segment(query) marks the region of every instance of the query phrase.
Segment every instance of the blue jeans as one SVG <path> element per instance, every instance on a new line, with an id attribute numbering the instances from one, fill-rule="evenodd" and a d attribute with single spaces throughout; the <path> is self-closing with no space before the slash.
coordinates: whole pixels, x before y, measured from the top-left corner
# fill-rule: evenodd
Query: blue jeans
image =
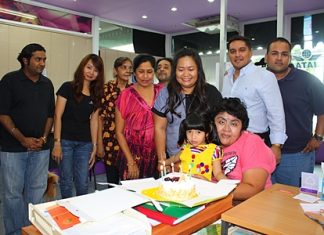
<path id="1" fill-rule="evenodd" d="M 314 172 L 315 162 L 315 151 L 309 153 L 305 153 L 301 152 L 288 154 L 282 154 L 280 164 L 276 168 L 276 169 L 272 175 L 271 179 L 273 184 L 278 183 L 299 187 L 301 186 L 301 172 L 305 172 L 312 173 Z"/>
<path id="2" fill-rule="evenodd" d="M 62 198 L 68 198 L 73 196 L 73 180 L 74 182 L 77 196 L 87 194 L 88 192 L 88 179 L 89 161 L 92 149 L 92 143 L 90 142 L 64 140 L 63 140 L 61 141 L 62 151 L 62 160 L 59 165 L 60 171 L 60 189 Z"/>
<path id="3" fill-rule="evenodd" d="M 41 151 L 15 152 L 0 152 L 1 166 L 1 174 L 3 182 L 3 216 L 6 234 L 21 234 L 21 229 L 22 227 L 30 224 L 28 218 L 28 203 L 37 204 L 43 202 L 43 196 L 47 186 L 47 178 L 49 159 L 49 150 L 43 150 Z"/>

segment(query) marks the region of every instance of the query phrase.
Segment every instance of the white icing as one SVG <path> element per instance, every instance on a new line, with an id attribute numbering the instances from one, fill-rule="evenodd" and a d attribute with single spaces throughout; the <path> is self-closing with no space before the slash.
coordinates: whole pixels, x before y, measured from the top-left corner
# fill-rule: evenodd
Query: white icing
<path id="1" fill-rule="evenodd" d="M 161 184 L 158 191 L 159 195 L 164 198 L 171 201 L 182 201 L 191 199 L 197 196 L 195 185 L 192 180 L 188 177 L 186 175 L 182 174 L 182 175 L 178 181 L 165 181 L 165 179 L 162 179 Z"/>

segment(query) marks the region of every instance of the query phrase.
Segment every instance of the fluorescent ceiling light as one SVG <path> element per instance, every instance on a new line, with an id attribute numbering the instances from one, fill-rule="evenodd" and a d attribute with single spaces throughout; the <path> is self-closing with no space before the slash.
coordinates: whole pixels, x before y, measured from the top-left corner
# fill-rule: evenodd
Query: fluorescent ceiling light
<path id="1" fill-rule="evenodd" d="M 132 43 L 130 44 L 128 44 L 120 46 L 111 47 L 111 49 L 122 51 L 135 53 L 134 52 L 136 51 L 134 51 L 134 47 Z"/>
<path id="2" fill-rule="evenodd" d="M 38 17 L 37 16 L 30 14 L 20 12 L 16 11 L 3 8 L 0 7 L 0 12 L 3 13 L 7 14 L 21 17 L 29 19 L 34 20 Z"/>

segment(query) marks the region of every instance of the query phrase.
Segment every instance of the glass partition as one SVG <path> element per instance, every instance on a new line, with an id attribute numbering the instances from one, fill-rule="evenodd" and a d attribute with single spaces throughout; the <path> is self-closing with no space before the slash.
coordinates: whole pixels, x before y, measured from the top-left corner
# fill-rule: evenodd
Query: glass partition
<path id="1" fill-rule="evenodd" d="M 324 20 L 324 13 L 318 13 L 320 14 L 307 15 L 291 18 L 291 40 L 293 48 L 292 51 L 292 62 L 297 68 L 305 70 L 311 73 L 316 76 L 319 80 L 324 81 Z"/>

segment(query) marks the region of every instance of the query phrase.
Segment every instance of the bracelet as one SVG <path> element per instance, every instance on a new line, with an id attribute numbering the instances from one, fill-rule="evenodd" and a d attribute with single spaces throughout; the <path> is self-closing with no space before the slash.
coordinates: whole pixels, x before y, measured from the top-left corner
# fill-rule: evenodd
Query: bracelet
<path id="1" fill-rule="evenodd" d="M 61 142 L 61 139 L 59 138 L 54 138 L 54 142 Z"/>
<path id="2" fill-rule="evenodd" d="M 127 166 L 132 166 L 136 165 L 136 162 L 133 161 L 132 163 L 127 163 Z"/>
<path id="3" fill-rule="evenodd" d="M 96 143 L 92 144 L 92 145 L 96 147 L 98 145 Z"/>
<path id="4" fill-rule="evenodd" d="M 17 128 L 15 127 L 14 126 L 11 130 L 12 135 Z"/>
<path id="5" fill-rule="evenodd" d="M 42 139 L 45 145 L 47 142 L 47 137 L 45 136 L 43 136 L 39 139 Z"/>
<path id="6" fill-rule="evenodd" d="M 219 157 L 212 160 L 216 161 L 214 160 L 220 160 L 221 162 L 222 158 L 223 157 Z"/>

